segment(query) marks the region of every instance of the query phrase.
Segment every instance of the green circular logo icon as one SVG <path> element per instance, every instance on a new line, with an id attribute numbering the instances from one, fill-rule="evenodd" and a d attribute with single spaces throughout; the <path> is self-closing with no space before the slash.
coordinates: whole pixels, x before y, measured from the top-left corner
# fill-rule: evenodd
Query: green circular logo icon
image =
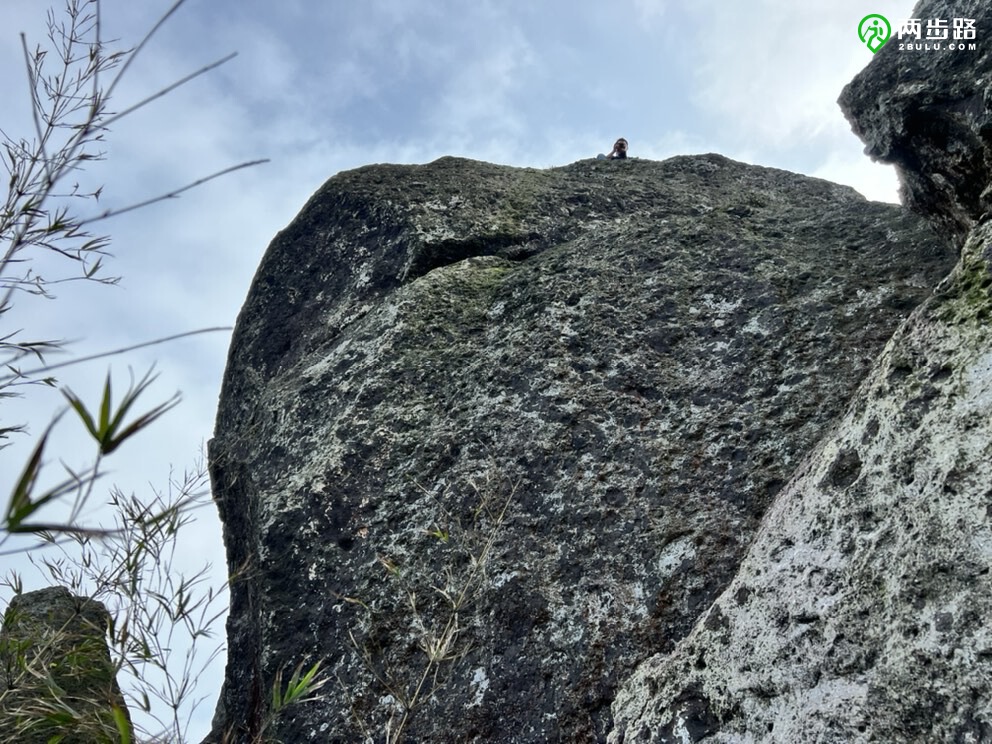
<path id="1" fill-rule="evenodd" d="M 891 25 L 885 17 L 879 14 L 868 14 L 859 22 L 858 33 L 860 39 L 874 55 L 888 40 L 891 35 Z"/>

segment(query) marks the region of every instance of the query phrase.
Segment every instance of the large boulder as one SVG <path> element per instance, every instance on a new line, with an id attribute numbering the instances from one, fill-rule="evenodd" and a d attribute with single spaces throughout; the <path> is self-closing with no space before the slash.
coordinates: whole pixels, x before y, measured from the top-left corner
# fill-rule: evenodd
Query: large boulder
<path id="1" fill-rule="evenodd" d="M 908 203 L 939 226 L 943 238 L 963 251 L 954 271 L 896 333 L 862 385 L 842 420 L 811 452 L 776 498 L 736 577 L 672 654 L 659 654 L 640 666 L 617 694 L 611 743 L 654 742 L 992 742 L 992 409 L 992 225 L 988 220 L 989 155 L 988 95 L 990 5 L 976 2 L 921 2 L 913 17 L 977 19 L 979 51 L 902 51 L 891 41 L 844 93 L 841 100 L 871 155 L 898 165 Z"/>
<path id="2" fill-rule="evenodd" d="M 611 706 L 617 688 L 644 658 L 673 649 L 730 582 L 768 507 L 799 464 L 826 434 L 897 326 L 953 265 L 954 256 L 921 221 L 895 206 L 869 202 L 848 187 L 705 154 L 663 161 L 584 161 L 551 170 L 516 169 L 447 157 L 425 166 L 372 166 L 340 174 L 326 183 L 268 247 L 235 330 L 209 460 L 233 578 L 226 680 L 209 741 L 252 741 L 261 734 L 285 741 L 602 742 L 614 727 Z M 319 700 L 274 710 L 273 686 L 318 661 L 330 681 Z M 903 383 L 922 375 L 918 417 L 929 415 L 928 401 L 970 372 L 910 362 Z M 835 490 L 869 465 L 836 454 Z"/>

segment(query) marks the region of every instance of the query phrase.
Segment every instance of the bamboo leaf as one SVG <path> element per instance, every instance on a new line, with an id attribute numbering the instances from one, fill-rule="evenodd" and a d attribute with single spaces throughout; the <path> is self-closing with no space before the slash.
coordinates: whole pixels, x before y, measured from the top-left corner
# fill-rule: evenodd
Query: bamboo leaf
<path id="1" fill-rule="evenodd" d="M 99 425 L 99 430 L 101 441 L 107 436 L 110 417 L 110 412 L 112 404 L 112 393 L 111 376 L 109 371 L 106 378 L 102 402 L 101 403 Z"/>
<path id="2" fill-rule="evenodd" d="M 51 424 L 39 441 L 28 460 L 20 476 L 11 493 L 5 517 L 5 526 L 7 530 L 12 531 L 19 527 L 23 519 L 31 515 L 38 508 L 32 500 L 31 495 L 41 469 L 41 460 L 51 428 Z"/>
<path id="3" fill-rule="evenodd" d="M 96 441 L 101 442 L 101 435 L 96 426 L 92 417 L 82 401 L 73 393 L 68 389 L 63 389 L 62 392 L 71 406 L 79 416 L 87 430 Z"/>
<path id="4" fill-rule="evenodd" d="M 120 744 L 130 744 L 131 740 L 131 728 L 130 723 L 125 713 L 117 704 L 112 705 L 112 713 L 116 727 L 120 736 Z"/>
<path id="5" fill-rule="evenodd" d="M 115 450 L 126 440 L 152 423 L 180 403 L 182 397 L 177 393 L 173 398 L 158 406 L 140 417 L 115 436 L 110 436 L 101 448 L 102 454 L 110 454 Z"/>

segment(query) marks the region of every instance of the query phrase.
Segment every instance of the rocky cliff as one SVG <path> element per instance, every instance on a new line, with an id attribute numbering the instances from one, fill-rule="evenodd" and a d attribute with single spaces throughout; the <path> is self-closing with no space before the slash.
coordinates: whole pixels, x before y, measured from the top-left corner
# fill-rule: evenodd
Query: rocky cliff
<path id="1" fill-rule="evenodd" d="M 943 19 L 949 27 L 956 19 L 974 21 L 973 38 L 956 41 L 965 48 L 949 49 L 949 44 L 955 43 L 952 30 L 940 49 L 920 50 L 899 49 L 899 40 L 894 38 L 880 50 L 869 66 L 844 89 L 839 102 L 857 135 L 866 143 L 865 151 L 871 158 L 895 165 L 901 178 L 903 202 L 935 223 L 941 235 L 961 246 L 977 220 L 987 213 L 992 202 L 989 173 L 992 151 L 992 91 L 989 76 L 992 69 L 992 7 L 979 0 L 922 0 L 913 11 L 913 18 L 921 19 L 923 33 L 928 35 L 927 22 Z"/>
<path id="2" fill-rule="evenodd" d="M 976 51 L 907 52 L 891 41 L 844 92 L 840 101 L 871 155 L 897 165 L 907 202 L 934 222 L 941 235 L 963 249 L 954 271 L 896 333 L 872 368 L 839 424 L 812 450 L 775 499 L 734 579 L 672 653 L 655 655 L 622 684 L 613 707 L 615 723 L 609 742 L 992 742 L 992 470 L 992 296 L 992 226 L 988 222 L 992 40 L 992 7 L 980 2 L 923 2 L 913 11 L 916 18 L 974 18 L 978 42 Z"/>
<path id="3" fill-rule="evenodd" d="M 703 154 L 664 161 L 584 161 L 551 170 L 515 169 L 447 157 L 425 166 L 371 166 L 332 177 L 272 243 L 262 261 L 235 330 L 210 457 L 213 482 L 233 574 L 227 677 L 210 740 L 355 741 L 511 742 L 667 740 L 672 711 L 698 711 L 690 732 L 715 733 L 735 708 L 710 694 L 699 634 L 726 639 L 727 665 L 735 657 L 732 613 L 789 586 L 760 564 L 764 583 L 734 577 L 754 537 L 778 522 L 800 532 L 820 504 L 855 511 L 816 521 L 817 536 L 846 535 L 835 562 L 861 555 L 865 545 L 931 544 L 934 522 L 915 517 L 886 529 L 889 512 L 858 500 L 876 460 L 911 451 L 924 461 L 928 440 L 911 435 L 945 409 L 938 402 L 982 374 L 979 360 L 892 350 L 851 406 L 851 398 L 897 328 L 951 268 L 957 255 L 919 219 L 894 206 L 868 202 L 847 187 Z M 928 307 L 956 328 L 979 328 L 984 266 L 970 248 L 971 261 Z M 319 661 L 330 680 L 323 699 L 272 713 L 272 687 L 280 674 Z M 803 601 L 774 619 L 822 635 L 828 563 L 810 575 Z M 967 491 L 975 479 L 967 469 L 950 479 L 953 458 L 936 471 L 904 464 L 890 473 L 895 482 Z M 836 664 L 851 669 L 868 664 L 858 634 L 850 628 Z M 878 596 L 911 604 L 877 567 Z M 796 536 L 773 556 L 815 558 Z M 866 414 L 873 389 L 885 390 L 890 408 Z M 788 700 L 786 678 L 753 694 Z M 941 623 L 975 631 L 963 607 Z M 803 498 L 798 472 L 823 491 Z M 845 410 L 863 429 L 834 427 Z M 746 633 L 779 631 L 753 622 Z"/>

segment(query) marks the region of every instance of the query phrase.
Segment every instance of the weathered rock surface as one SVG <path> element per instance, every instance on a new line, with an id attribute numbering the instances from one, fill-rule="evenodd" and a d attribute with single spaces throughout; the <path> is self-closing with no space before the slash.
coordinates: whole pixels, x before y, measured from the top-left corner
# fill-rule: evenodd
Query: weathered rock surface
<path id="1" fill-rule="evenodd" d="M 55 741 L 71 744 L 91 744 L 95 742 L 118 742 L 122 740 L 113 712 L 115 708 L 128 721 L 128 710 L 116 680 L 116 670 L 111 661 L 105 635 L 111 617 L 101 602 L 71 594 L 65 587 L 58 586 L 14 596 L 5 611 L 0 640 L 0 744 L 44 744 Z"/>
<path id="2" fill-rule="evenodd" d="M 975 25 L 974 39 L 943 42 L 943 50 L 901 50 L 895 37 L 876 54 L 870 65 L 844 89 L 839 102 L 854 130 L 866 144 L 865 150 L 871 157 L 895 165 L 900 177 L 905 205 L 939 223 L 941 235 L 960 246 L 975 223 L 992 205 L 992 78 L 992 4 L 975 0 L 920 2 L 911 17 L 921 19 L 924 35 L 930 20 L 974 19 Z M 974 44 L 976 49 L 948 49 L 948 43 Z"/>
<path id="3" fill-rule="evenodd" d="M 989 260 L 992 232 L 987 224 L 978 229 L 965 247 L 964 262 L 895 336 L 833 436 L 818 447 L 777 498 L 736 578 L 674 654 L 644 663 L 613 704 L 618 724 L 610 742 L 729 741 L 806 742 L 992 742 L 992 476 L 992 340 Z"/>
<path id="4" fill-rule="evenodd" d="M 613 744 L 640 742 L 992 742 L 992 319 L 992 226 L 987 215 L 989 174 L 986 93 L 989 39 L 981 40 L 981 52 L 899 53 L 892 41 L 845 92 L 843 101 L 873 155 L 898 164 L 908 201 L 942 228 L 947 239 L 963 247 L 960 264 L 893 337 L 836 428 L 810 454 L 772 505 L 735 579 L 672 653 L 651 658 L 622 686 L 614 705 Z M 977 17 L 980 33 L 987 32 L 992 13 L 985 2 L 923 2 L 913 12 L 919 18 Z"/>
<path id="5" fill-rule="evenodd" d="M 489 742 L 603 741 L 614 726 L 610 707 L 617 686 L 649 655 L 673 649 L 731 580 L 768 504 L 837 417 L 897 326 L 947 272 L 955 259 L 914 216 L 827 182 L 707 155 L 664 161 L 586 162 L 540 172 L 446 158 L 425 166 L 373 166 L 337 175 L 323 186 L 265 254 L 235 332 L 210 456 L 213 481 L 233 573 L 227 676 L 210 740 L 248 741 L 260 731 L 287 742 L 371 740 Z M 979 372 L 963 363 L 945 370 L 909 356 L 889 385 L 919 385 L 917 404 L 879 420 L 870 440 L 880 449 L 900 414 L 921 422 L 935 413 L 931 402 Z M 332 679 L 323 701 L 291 707 L 273 718 L 268 706 L 276 674 L 320 660 Z M 831 451 L 830 493 L 858 487 L 874 463 Z M 860 523 L 834 526 L 856 540 L 882 540 L 866 514 Z M 628 728 L 639 718 L 629 703 L 616 709 Z M 971 628 L 962 607 L 949 623 Z M 648 700 L 635 684 L 627 699 Z"/>

